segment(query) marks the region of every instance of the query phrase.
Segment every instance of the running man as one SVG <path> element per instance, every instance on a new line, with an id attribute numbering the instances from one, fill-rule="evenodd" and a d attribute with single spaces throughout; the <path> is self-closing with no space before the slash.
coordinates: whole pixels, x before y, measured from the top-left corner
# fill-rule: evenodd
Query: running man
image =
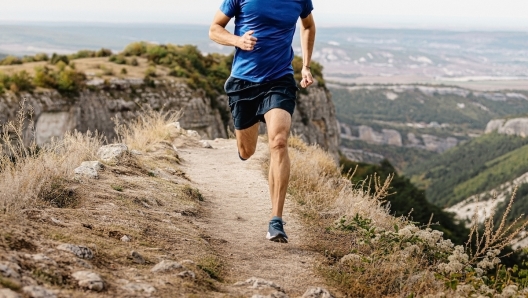
<path id="1" fill-rule="evenodd" d="M 294 55 L 292 44 L 297 22 L 301 18 L 301 32 L 300 30 L 303 63 L 301 87 L 306 88 L 313 83 L 310 66 L 316 30 L 312 14 L 313 6 L 311 0 L 224 0 L 214 17 L 209 33 L 210 38 L 221 45 L 232 46 L 236 48 L 231 75 L 224 85 L 228 97 L 235 128 L 239 158 L 244 161 L 251 157 L 256 149 L 260 122 L 266 123 L 269 141 L 270 154 L 269 187 L 272 205 L 272 211 L 267 238 L 272 241 L 287 243 L 288 239 L 283 227 L 282 213 L 290 174 L 290 162 L 287 145 L 298 88 L 293 76 L 292 62 Z M 235 32 L 233 34 L 224 29 L 231 19 L 235 17 Z"/>

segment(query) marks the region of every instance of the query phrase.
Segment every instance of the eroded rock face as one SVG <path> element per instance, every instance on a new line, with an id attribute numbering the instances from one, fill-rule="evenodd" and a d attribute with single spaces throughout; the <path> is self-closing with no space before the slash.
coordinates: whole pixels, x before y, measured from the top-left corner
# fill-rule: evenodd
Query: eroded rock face
<path id="1" fill-rule="evenodd" d="M 113 118 L 121 119 L 121 122 L 134 119 L 142 112 L 142 108 L 148 105 L 154 109 L 162 108 L 166 111 L 172 110 L 177 111 L 181 109 L 183 113 L 179 121 L 184 128 L 197 131 L 201 135 L 213 139 L 218 137 L 227 138 L 226 129 L 221 119 L 219 109 L 213 109 L 211 100 L 205 96 L 203 92 L 191 90 L 185 84 L 174 82 L 166 82 L 154 88 L 139 86 L 106 90 L 107 89 L 86 90 L 74 97 L 63 96 L 55 91 L 46 91 L 31 93 L 22 93 L 18 95 L 7 93 L 0 95 L 0 124 L 10 120 L 14 120 L 22 97 L 26 98 L 26 104 L 33 107 L 37 141 L 40 146 L 54 137 L 59 139 L 66 131 L 77 130 L 82 132 L 91 131 L 97 131 L 104 134 L 111 141 L 116 137 Z"/>
<path id="2" fill-rule="evenodd" d="M 163 108 L 165 112 L 183 110 L 179 122 L 182 128 L 195 131 L 204 139 L 227 138 L 227 132 L 234 129 L 229 109 L 227 96 L 223 95 L 213 99 L 206 97 L 203 91 L 190 89 L 186 84 L 178 82 L 160 82 L 155 88 L 129 83 L 111 87 L 93 86 L 92 90 L 86 90 L 74 97 L 63 96 L 55 91 L 45 91 L 15 95 L 9 92 L 0 95 L 0 123 L 15 119 L 20 100 L 24 97 L 27 104 L 33 108 L 37 142 L 40 146 L 53 138 L 59 138 L 67 131 L 77 130 L 81 132 L 97 131 L 105 135 L 110 142 L 116 138 L 114 118 L 122 122 L 136 119 L 144 107 L 149 106 L 156 110 Z M 338 158 L 339 132 L 335 115 L 335 108 L 329 93 L 325 88 L 314 86 L 308 89 L 308 94 L 299 94 L 297 105 L 292 121 L 292 132 L 311 144 L 317 144 Z"/>
<path id="3" fill-rule="evenodd" d="M 315 86 L 309 88 L 309 94 L 299 94 L 295 111 L 292 120 L 292 132 L 300 137 L 309 144 L 317 144 L 327 151 L 337 159 L 338 155 L 340 137 L 337 119 L 335 115 L 335 107 L 330 94 L 326 89 Z"/>
<path id="4" fill-rule="evenodd" d="M 503 119 L 499 119 L 491 120 L 487 125 L 485 133 L 490 133 L 495 131 L 501 134 L 514 135 L 524 137 L 528 136 L 528 118 L 516 118 L 508 120 Z"/>

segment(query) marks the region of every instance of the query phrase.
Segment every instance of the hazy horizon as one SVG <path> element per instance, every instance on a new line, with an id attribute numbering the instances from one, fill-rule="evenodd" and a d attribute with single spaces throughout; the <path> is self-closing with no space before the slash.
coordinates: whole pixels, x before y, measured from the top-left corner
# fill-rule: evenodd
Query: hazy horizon
<path id="1" fill-rule="evenodd" d="M 349 27 L 459 30 L 501 30 L 528 31 L 528 12 L 522 0 L 485 1 L 469 0 L 462 2 L 455 0 L 436 1 L 402 0 L 397 2 L 389 0 L 374 0 L 367 3 L 355 1 L 340 0 L 326 1 L 313 0 L 315 18 L 318 25 L 324 27 Z M 74 2 L 63 0 L 53 0 L 44 2 L 36 0 L 18 0 L 4 4 L 0 13 L 0 22 L 7 23 L 44 22 L 68 22 L 97 24 L 98 23 L 125 24 L 186 24 L 205 25 L 209 23 L 222 0 L 197 0 L 193 1 L 173 0 L 151 0 L 147 6 L 140 0 L 131 0 L 124 4 L 116 0 L 93 0 L 89 2 Z"/>

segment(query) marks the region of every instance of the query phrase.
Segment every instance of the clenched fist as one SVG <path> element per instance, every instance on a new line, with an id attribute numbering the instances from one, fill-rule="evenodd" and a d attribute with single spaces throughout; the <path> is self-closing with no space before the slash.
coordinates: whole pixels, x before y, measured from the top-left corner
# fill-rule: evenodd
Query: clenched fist
<path id="1" fill-rule="evenodd" d="M 300 84 L 302 88 L 306 88 L 313 84 L 313 77 L 309 68 L 305 67 L 304 66 L 301 72 L 302 75 L 302 79 L 300 83 Z"/>
<path id="2" fill-rule="evenodd" d="M 243 36 L 240 36 L 236 45 L 239 48 L 245 51 L 249 51 L 253 50 L 257 40 L 257 38 L 252 36 L 254 32 L 255 31 L 251 30 L 246 32 Z"/>

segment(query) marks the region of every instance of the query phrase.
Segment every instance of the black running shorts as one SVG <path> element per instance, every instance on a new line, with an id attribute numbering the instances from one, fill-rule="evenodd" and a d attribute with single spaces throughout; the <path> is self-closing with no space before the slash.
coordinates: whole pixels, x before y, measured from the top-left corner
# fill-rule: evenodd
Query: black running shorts
<path id="1" fill-rule="evenodd" d="M 229 104 L 234 122 L 235 129 L 242 130 L 252 126 L 260 121 L 265 123 L 264 116 L 270 109 L 279 108 L 293 114 L 296 102 L 296 93 L 299 90 L 292 74 L 290 74 L 269 82 L 257 83 L 231 77 L 226 82 L 224 88 L 229 98 Z"/>

